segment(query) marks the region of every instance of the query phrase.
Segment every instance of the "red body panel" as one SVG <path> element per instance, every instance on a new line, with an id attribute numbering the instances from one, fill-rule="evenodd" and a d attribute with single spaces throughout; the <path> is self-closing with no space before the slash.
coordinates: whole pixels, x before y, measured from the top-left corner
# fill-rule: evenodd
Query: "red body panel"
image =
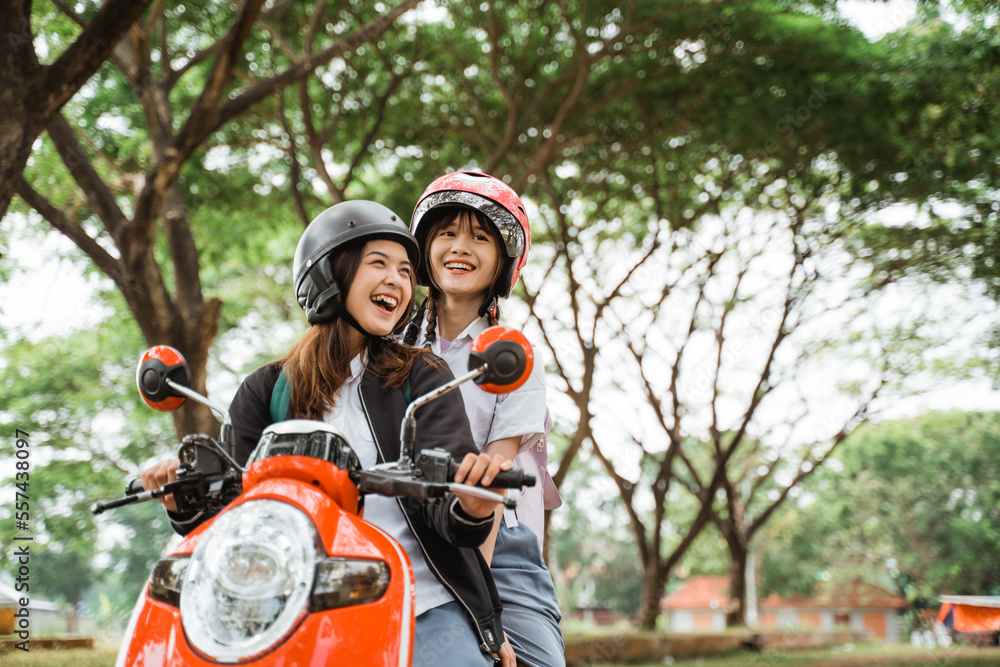
<path id="1" fill-rule="evenodd" d="M 291 467 L 301 470 L 301 457 L 272 457 L 254 464 L 243 479 L 251 485 L 227 510 L 249 501 L 266 498 L 288 502 L 308 514 L 316 526 L 324 549 L 329 556 L 381 559 L 390 566 L 390 582 L 386 593 L 375 602 L 307 614 L 288 636 L 271 651 L 241 665 L 277 667 L 295 665 L 342 665 L 383 667 L 410 664 L 414 619 L 414 580 L 408 557 L 396 541 L 378 528 L 343 510 L 317 485 L 301 480 L 278 476 L 275 468 L 283 460 Z M 129 666 L 150 667 L 165 665 L 213 665 L 218 664 L 196 652 L 185 638 L 179 609 L 148 597 L 148 585 L 133 634 L 126 639 L 118 662 Z M 190 554 L 214 519 L 192 532 L 171 555 Z M 310 460 L 311 467 L 338 470 L 328 463 Z M 339 495 L 350 498 L 350 491 L 342 489 Z M 355 488 L 345 476 L 340 482 Z"/>

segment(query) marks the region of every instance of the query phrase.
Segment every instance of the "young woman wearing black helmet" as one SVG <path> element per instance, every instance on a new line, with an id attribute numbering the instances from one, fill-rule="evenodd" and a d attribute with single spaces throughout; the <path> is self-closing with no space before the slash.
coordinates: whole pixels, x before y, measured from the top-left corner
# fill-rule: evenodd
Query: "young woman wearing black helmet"
<path id="1" fill-rule="evenodd" d="M 417 268 L 417 280 L 428 288 L 428 295 L 405 339 L 407 343 L 427 346 L 455 370 L 467 368 L 470 345 L 478 333 L 499 320 L 498 300 L 509 296 L 527 259 L 530 245 L 530 228 L 524 206 L 515 191 L 497 178 L 477 172 L 454 172 L 433 180 L 417 203 L 410 226 L 421 247 L 421 262 Z M 539 483 L 521 493 L 516 511 L 507 510 L 498 518 L 492 535 L 483 548 L 504 607 L 503 624 L 519 664 L 534 667 L 561 667 L 566 663 L 560 626 L 561 614 L 550 574 L 541 557 L 541 544 L 544 531 L 544 510 L 556 508 L 562 503 L 547 471 L 546 435 L 549 425 L 543 364 L 537 363 L 527 383 L 508 395 L 497 396 L 462 388 L 466 409 L 477 447 L 489 455 L 500 455 L 536 475 Z"/>
<path id="2" fill-rule="evenodd" d="M 404 223 L 389 209 L 375 202 L 351 201 L 332 206 L 313 220 L 298 243 L 293 266 L 295 294 L 312 327 L 282 360 L 261 367 L 243 381 L 229 409 L 234 427 L 234 459 L 245 463 L 265 427 L 272 423 L 272 400 L 287 386 L 286 417 L 323 420 L 336 426 L 348 438 L 366 469 L 379 461 L 395 461 L 399 454 L 398 432 L 406 405 L 404 388 L 417 397 L 453 378 L 445 365 L 428 353 L 394 343 L 388 336 L 401 332 L 411 311 L 418 246 Z M 486 565 L 475 549 L 490 533 L 494 507 L 491 503 L 455 496 L 421 506 L 373 494 L 366 498 L 365 519 L 385 529 L 400 542 L 410 557 L 416 582 L 417 615 L 412 664 L 438 667 L 442 664 L 491 665 L 499 654 L 511 665 L 510 648 L 503 648 L 498 598 Z M 416 449 L 443 447 L 461 464 L 455 481 L 488 483 L 499 471 L 503 459 L 476 452 L 460 394 L 454 391 L 421 407 Z M 145 489 L 157 488 L 175 477 L 175 461 L 160 463 L 142 474 Z M 205 518 L 170 514 L 176 530 L 185 534 Z"/>

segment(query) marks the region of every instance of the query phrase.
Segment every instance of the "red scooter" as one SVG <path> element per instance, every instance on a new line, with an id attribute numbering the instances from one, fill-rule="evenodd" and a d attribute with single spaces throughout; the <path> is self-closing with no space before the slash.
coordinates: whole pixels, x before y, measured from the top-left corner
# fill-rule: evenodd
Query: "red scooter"
<path id="1" fill-rule="evenodd" d="M 362 470 L 355 452 L 341 434 L 324 422 L 303 420 L 282 421 L 267 427 L 244 469 L 228 453 L 233 429 L 227 411 L 190 389 L 186 364 L 178 351 L 161 345 L 145 352 L 137 370 L 137 384 L 145 401 L 159 410 L 177 409 L 186 397 L 208 406 L 224 417 L 219 440 L 203 435 L 187 436 L 179 446 L 177 480 L 153 491 L 143 491 L 138 479 L 130 483 L 124 498 L 94 505 L 93 513 L 173 494 L 179 510 L 215 513 L 156 565 L 129 622 L 116 664 L 125 666 L 242 664 L 251 666 L 274 665 L 410 665 L 414 627 L 414 581 L 408 555 L 389 534 L 362 519 L 364 493 L 427 499 L 450 493 L 489 499 L 512 507 L 515 502 L 489 490 L 451 482 L 458 467 L 445 450 L 414 451 L 416 408 L 471 379 L 492 394 L 513 391 L 529 376 L 533 360 L 531 346 L 518 330 L 493 326 L 474 342 L 468 373 L 409 403 L 401 428 L 401 460 Z M 513 488 L 534 485 L 534 478 L 517 470 L 503 471 L 491 486 Z"/>

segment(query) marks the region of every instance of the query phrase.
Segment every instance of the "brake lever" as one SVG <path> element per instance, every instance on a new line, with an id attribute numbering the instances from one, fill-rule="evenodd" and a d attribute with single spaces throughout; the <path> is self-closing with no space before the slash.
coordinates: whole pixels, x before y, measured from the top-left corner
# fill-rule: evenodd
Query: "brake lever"
<path id="1" fill-rule="evenodd" d="M 364 493 L 374 493 L 385 496 L 393 497 L 400 496 L 414 498 L 420 500 L 427 500 L 434 497 L 443 497 L 448 490 L 447 483 L 433 482 L 415 478 L 412 470 L 398 468 L 388 466 L 359 471 L 358 489 Z"/>
<path id="2" fill-rule="evenodd" d="M 126 495 L 121 498 L 109 501 L 94 503 L 91 508 L 91 513 L 96 516 L 107 510 L 138 503 L 154 500 L 174 492 L 182 487 L 185 480 L 180 480 L 168 483 L 161 487 L 150 491 L 146 491 L 142 490 L 136 491 L 133 484 L 138 480 L 134 480 L 126 487 Z"/>
<path id="3" fill-rule="evenodd" d="M 487 501 L 503 504 L 506 509 L 515 509 L 517 505 L 517 500 L 513 498 L 509 498 L 484 488 L 457 483 L 452 482 L 447 484 L 448 490 L 455 495 L 464 496 Z"/>
<path id="4" fill-rule="evenodd" d="M 452 482 L 434 481 L 413 477 L 420 472 L 413 469 L 400 468 L 392 464 L 383 467 L 379 466 L 368 470 L 361 471 L 358 486 L 363 493 L 374 493 L 386 496 L 401 496 L 424 500 L 443 496 L 448 492 L 459 495 L 502 504 L 506 507 L 512 509 L 516 507 L 516 499 L 509 498 L 490 490 L 480 487 Z"/>

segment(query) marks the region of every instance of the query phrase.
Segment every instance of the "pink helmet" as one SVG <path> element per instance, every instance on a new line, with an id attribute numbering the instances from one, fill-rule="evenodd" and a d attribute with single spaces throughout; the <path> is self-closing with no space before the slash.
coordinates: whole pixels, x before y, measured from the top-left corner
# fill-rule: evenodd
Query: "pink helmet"
<path id="1" fill-rule="evenodd" d="M 524 207 L 518 195 L 511 187 L 494 177 L 479 172 L 464 171 L 447 174 L 435 180 L 428 186 L 415 207 L 409 228 L 423 249 L 428 226 L 420 224 L 429 212 L 438 208 L 452 206 L 464 206 L 481 212 L 495 225 L 503 240 L 507 256 L 498 283 L 492 290 L 497 297 L 508 297 L 517 281 L 526 262 L 530 246 L 530 227 Z M 424 285 L 429 284 L 429 276 L 425 275 L 422 262 L 416 278 Z"/>

